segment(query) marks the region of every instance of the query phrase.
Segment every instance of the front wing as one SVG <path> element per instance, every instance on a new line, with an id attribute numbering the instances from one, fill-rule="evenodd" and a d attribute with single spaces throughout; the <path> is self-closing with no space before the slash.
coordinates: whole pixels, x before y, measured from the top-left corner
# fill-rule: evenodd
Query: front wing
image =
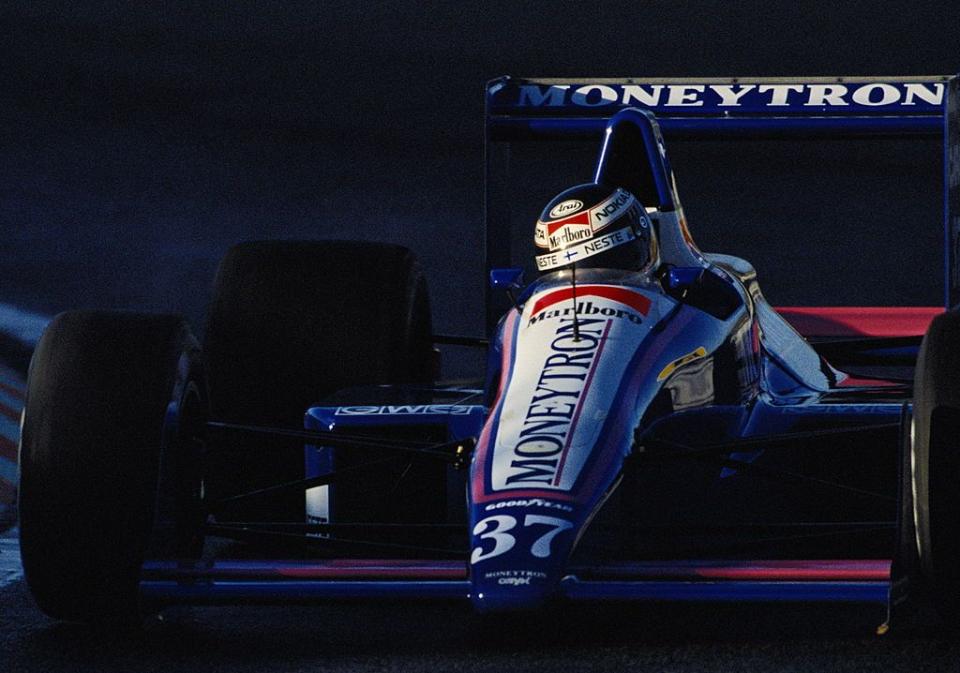
<path id="1" fill-rule="evenodd" d="M 156 604 L 303 603 L 326 599 L 424 599 L 469 600 L 470 590 L 467 565 L 459 561 L 374 560 L 332 560 L 303 562 L 252 561 L 224 561 L 212 563 L 149 562 L 143 566 L 142 598 Z M 573 567 L 560 584 L 558 598 L 575 601 L 813 602 L 888 603 L 891 586 L 891 564 L 890 560 L 759 561 L 662 561 L 621 564 L 599 567 Z"/>

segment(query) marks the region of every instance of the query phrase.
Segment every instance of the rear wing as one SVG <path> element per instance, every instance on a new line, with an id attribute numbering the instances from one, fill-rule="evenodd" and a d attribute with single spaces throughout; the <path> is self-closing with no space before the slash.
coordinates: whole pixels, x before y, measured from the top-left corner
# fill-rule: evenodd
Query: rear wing
<path id="1" fill-rule="evenodd" d="M 531 79 L 503 77 L 489 81 L 486 88 L 485 139 L 485 260 L 487 268 L 511 266 L 508 201 L 505 195 L 510 179 L 510 143 L 525 141 L 594 138 L 600 141 L 612 116 L 624 109 L 641 107 L 654 113 L 665 138 L 814 137 L 927 136 L 942 137 L 943 158 L 944 302 L 948 308 L 960 304 L 960 90 L 957 76 L 929 76 L 925 77 L 745 78 L 713 79 Z M 497 309 L 488 293 L 487 308 L 488 327 L 495 324 Z"/>

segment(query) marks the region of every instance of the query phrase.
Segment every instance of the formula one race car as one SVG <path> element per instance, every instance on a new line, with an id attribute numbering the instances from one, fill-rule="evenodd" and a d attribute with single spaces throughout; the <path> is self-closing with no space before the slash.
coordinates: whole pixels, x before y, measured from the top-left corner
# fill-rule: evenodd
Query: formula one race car
<path id="1" fill-rule="evenodd" d="M 960 610 L 960 312 L 890 310 L 889 336 L 808 341 L 763 298 L 753 267 L 742 259 L 699 251 L 687 227 L 661 134 L 797 133 L 882 133 L 947 132 L 949 269 L 960 231 L 957 78 L 894 80 L 737 80 L 721 82 L 532 81 L 504 78 L 488 87 L 488 142 L 593 133 L 603 138 L 595 173 L 549 202 L 535 225 L 537 279 L 523 287 L 518 269 L 495 268 L 490 281 L 510 298 L 487 339 L 433 336 L 425 280 L 410 252 L 398 246 L 334 241 L 242 243 L 229 251 L 218 272 L 202 350 L 180 317 L 90 310 L 60 314 L 46 330 L 31 363 L 20 455 L 21 546 L 27 581 L 42 611 L 58 619 L 135 620 L 144 610 L 177 603 L 288 602 L 351 598 L 462 598 L 483 612 L 534 609 L 561 600 L 838 601 L 895 604 L 929 595 L 944 618 L 956 621 Z M 480 384 L 438 383 L 437 342 L 488 348 L 488 370 Z M 865 316 L 852 309 L 839 312 L 854 324 Z M 955 272 L 948 288 L 951 303 L 959 296 Z M 920 315 L 919 332 L 906 323 Z"/>

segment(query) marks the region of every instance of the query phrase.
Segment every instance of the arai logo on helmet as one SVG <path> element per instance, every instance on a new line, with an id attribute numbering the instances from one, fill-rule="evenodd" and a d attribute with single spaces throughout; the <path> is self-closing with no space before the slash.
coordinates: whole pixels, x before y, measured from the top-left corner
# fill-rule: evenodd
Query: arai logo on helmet
<path id="1" fill-rule="evenodd" d="M 549 213 L 549 218 L 558 218 L 568 214 L 574 213 L 583 208 L 583 202 L 579 200 L 573 199 L 561 202 L 552 208 Z"/>

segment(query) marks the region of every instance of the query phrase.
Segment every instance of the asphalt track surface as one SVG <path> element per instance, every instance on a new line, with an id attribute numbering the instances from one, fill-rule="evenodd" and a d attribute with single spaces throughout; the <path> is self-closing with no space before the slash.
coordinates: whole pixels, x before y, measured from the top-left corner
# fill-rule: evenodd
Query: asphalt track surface
<path id="1" fill-rule="evenodd" d="M 140 633 L 125 633 L 51 622 L 35 611 L 22 581 L 0 591 L 0 663 L 5 671 L 159 671 L 378 671 L 708 671 L 956 671 L 960 665 L 960 646 L 942 637 L 872 636 L 874 611 L 861 609 L 737 607 L 706 608 L 650 606 L 641 610 L 565 610 L 554 614 L 482 621 L 458 607 L 419 605 L 335 605 L 319 607 L 271 608 L 258 607 L 178 609 L 147 621 Z"/>

